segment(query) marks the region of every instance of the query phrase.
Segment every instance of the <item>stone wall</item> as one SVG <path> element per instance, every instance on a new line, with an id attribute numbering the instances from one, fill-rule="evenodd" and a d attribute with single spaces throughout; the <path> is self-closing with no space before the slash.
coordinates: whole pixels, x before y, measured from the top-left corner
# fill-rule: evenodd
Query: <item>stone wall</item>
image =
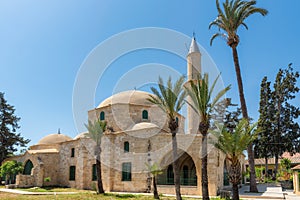
<path id="1" fill-rule="evenodd" d="M 27 188 L 35 186 L 35 179 L 33 175 L 24 175 L 20 174 L 16 176 L 16 183 L 15 185 L 19 188 Z"/>

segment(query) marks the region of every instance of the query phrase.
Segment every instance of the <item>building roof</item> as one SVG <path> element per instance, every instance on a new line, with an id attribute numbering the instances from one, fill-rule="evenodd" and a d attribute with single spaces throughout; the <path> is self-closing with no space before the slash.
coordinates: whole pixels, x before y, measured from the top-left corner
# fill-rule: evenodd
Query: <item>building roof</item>
<path id="1" fill-rule="evenodd" d="M 83 132 L 74 137 L 74 140 L 81 138 L 89 138 L 86 134 L 89 132 Z"/>
<path id="2" fill-rule="evenodd" d="M 293 164 L 297 164 L 299 163 L 300 165 L 300 153 L 296 153 L 292 155 L 288 152 L 284 152 L 279 159 L 279 164 L 280 162 L 280 160 L 284 158 L 287 158 L 292 161 L 290 162 Z M 255 159 L 255 165 L 264 165 L 265 163 L 265 159 L 263 158 L 258 158 L 260 159 Z M 268 164 L 275 164 L 275 158 L 269 158 L 268 160 Z M 248 164 L 248 160 L 247 159 L 246 164 Z"/>
<path id="3" fill-rule="evenodd" d="M 37 145 L 44 144 L 54 144 L 64 142 L 71 140 L 73 139 L 68 136 L 61 134 L 56 133 L 54 134 L 50 134 L 42 138 L 37 144 Z"/>
<path id="4" fill-rule="evenodd" d="M 298 165 L 294 167 L 293 166 L 292 170 L 300 170 L 300 165 Z"/>
<path id="5" fill-rule="evenodd" d="M 149 129 L 147 128 L 160 128 L 155 124 L 147 122 L 140 122 L 142 123 L 138 123 L 134 125 L 131 129 L 132 130 Z"/>
<path id="6" fill-rule="evenodd" d="M 60 152 L 56 149 L 42 149 L 38 150 L 28 150 L 28 153 L 31 154 L 46 153 L 56 153 Z"/>
<path id="7" fill-rule="evenodd" d="M 195 52 L 199 52 L 200 54 L 200 51 L 197 43 L 195 37 L 193 37 L 189 50 L 188 54 Z"/>
<path id="8" fill-rule="evenodd" d="M 105 107 L 110 105 L 119 104 L 126 104 L 145 105 L 152 105 L 151 103 L 147 101 L 147 98 L 149 98 L 150 93 L 142 91 L 136 90 L 128 90 L 130 91 L 126 91 L 115 94 L 101 102 L 97 108 Z"/>

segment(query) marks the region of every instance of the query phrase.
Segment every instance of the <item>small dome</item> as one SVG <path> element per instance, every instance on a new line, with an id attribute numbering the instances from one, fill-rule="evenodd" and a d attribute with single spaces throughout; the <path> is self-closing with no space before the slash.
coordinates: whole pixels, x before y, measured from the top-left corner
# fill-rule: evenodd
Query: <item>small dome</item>
<path id="1" fill-rule="evenodd" d="M 138 123 L 134 125 L 131 129 L 132 130 L 149 129 L 147 128 L 160 128 L 155 124 L 147 122 L 140 122 L 142 123 Z"/>
<path id="2" fill-rule="evenodd" d="M 74 137 L 74 140 L 81 138 L 89 138 L 86 134 L 89 132 L 83 132 Z"/>
<path id="3" fill-rule="evenodd" d="M 41 144 L 54 144 L 64 142 L 71 140 L 73 139 L 65 135 L 56 133 L 54 134 L 50 134 L 44 137 L 37 143 L 38 145 Z"/>
<path id="4" fill-rule="evenodd" d="M 117 104 L 126 104 L 145 105 L 152 105 L 151 103 L 147 101 L 147 98 L 149 98 L 150 93 L 142 91 L 136 90 L 128 90 L 130 91 L 126 91 L 115 94 L 101 102 L 97 108 L 105 107 L 105 106 Z"/>

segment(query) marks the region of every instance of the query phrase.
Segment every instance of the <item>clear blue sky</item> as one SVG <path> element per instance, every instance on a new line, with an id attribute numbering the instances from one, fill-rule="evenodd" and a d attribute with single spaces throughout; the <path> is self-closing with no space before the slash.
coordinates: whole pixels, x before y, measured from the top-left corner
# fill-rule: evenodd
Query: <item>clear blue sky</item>
<path id="1" fill-rule="evenodd" d="M 210 55 L 221 72 L 225 85 L 232 84 L 233 88 L 228 94 L 234 102 L 239 103 L 231 51 L 223 40 L 217 38 L 211 48 L 209 44 L 210 37 L 216 30 L 208 30 L 208 24 L 216 17 L 217 13 L 214 0 L 188 0 L 184 1 L 170 0 L 163 1 L 159 0 L 132 0 L 128 1 L 120 0 L 82 0 L 78 1 L 68 0 L 26 0 L 22 1 L 12 0 L 0 0 L 0 91 L 5 92 L 5 96 L 9 103 L 15 106 L 17 115 L 21 117 L 20 126 L 20 131 L 23 136 L 32 140 L 31 145 L 47 134 L 55 133 L 59 127 L 63 133 L 72 137 L 78 134 L 73 120 L 72 103 L 72 96 L 74 84 L 79 69 L 84 60 L 97 45 L 113 35 L 130 29 L 146 27 L 158 27 L 171 29 L 190 36 L 195 30 L 197 40 Z M 265 75 L 273 81 L 279 68 L 285 67 L 292 62 L 294 69 L 300 71 L 300 29 L 297 22 L 300 17 L 300 0 L 274 0 L 270 1 L 258 0 L 258 6 L 269 10 L 268 16 L 255 15 L 246 20 L 250 30 L 239 29 L 241 42 L 238 49 L 244 84 L 245 94 L 250 116 L 257 120 L 258 112 L 260 82 Z M 150 63 L 161 63 L 167 65 L 185 65 L 185 61 L 177 61 L 174 57 L 162 51 L 143 50 L 125 55 L 112 65 L 107 73 L 107 79 L 99 83 L 95 98 L 95 106 L 110 95 L 113 87 L 121 76 L 135 66 Z M 294 102 L 300 107 L 299 94 Z"/>

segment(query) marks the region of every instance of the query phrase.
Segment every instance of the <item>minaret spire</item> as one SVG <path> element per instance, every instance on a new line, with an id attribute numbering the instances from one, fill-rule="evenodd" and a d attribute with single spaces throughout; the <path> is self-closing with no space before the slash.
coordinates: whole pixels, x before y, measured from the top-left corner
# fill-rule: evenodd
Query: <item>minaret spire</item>
<path id="1" fill-rule="evenodd" d="M 187 75 L 188 81 L 195 81 L 201 73 L 201 55 L 195 36 L 195 32 L 193 32 L 193 36 L 189 50 L 187 57 Z M 188 118 L 187 116 L 188 126 L 188 133 L 193 134 L 197 134 L 199 122 L 199 118 L 196 112 L 189 105 L 187 108 L 187 112 Z M 189 96 L 187 99 L 188 102 L 192 102 Z"/>

